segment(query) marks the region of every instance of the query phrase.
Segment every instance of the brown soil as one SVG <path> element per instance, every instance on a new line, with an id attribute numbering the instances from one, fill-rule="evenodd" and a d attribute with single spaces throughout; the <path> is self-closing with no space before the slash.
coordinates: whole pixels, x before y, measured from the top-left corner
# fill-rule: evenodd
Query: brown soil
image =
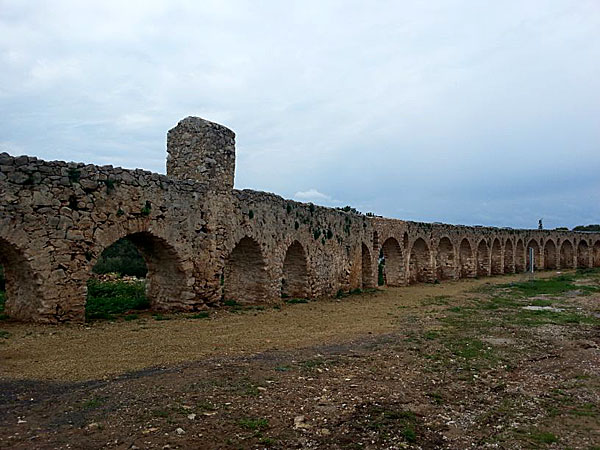
<path id="1" fill-rule="evenodd" d="M 600 330 L 595 322 L 585 321 L 530 326 L 509 324 L 501 319 L 504 309 L 472 312 L 473 305 L 486 304 L 494 295 L 489 286 L 523 279 L 513 276 L 384 290 L 340 299 L 290 305 L 275 309 L 213 312 L 209 319 L 192 319 L 184 315 L 172 315 L 170 320 L 157 320 L 148 315 L 136 320 L 53 327 L 0 323 L 9 338 L 0 340 L 0 448 L 470 448 L 597 448 L 600 444 Z M 600 296 L 565 293 L 562 307 L 588 318 L 598 314 Z"/>

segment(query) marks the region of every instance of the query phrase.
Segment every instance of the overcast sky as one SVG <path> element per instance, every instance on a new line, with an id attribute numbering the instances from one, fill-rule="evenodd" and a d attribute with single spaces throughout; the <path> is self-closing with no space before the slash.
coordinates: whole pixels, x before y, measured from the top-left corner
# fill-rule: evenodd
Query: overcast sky
<path id="1" fill-rule="evenodd" d="M 600 2 L 596 0 L 552 1 L 296 1 L 80 1 L 0 1 L 0 150 L 50 159 L 73 160 L 165 172 L 166 132 L 185 116 L 196 115 L 225 125 L 237 133 L 236 187 L 270 191 L 289 198 L 335 206 L 353 205 L 359 210 L 402 219 L 531 228 L 543 217 L 546 228 L 600 222 Z"/>

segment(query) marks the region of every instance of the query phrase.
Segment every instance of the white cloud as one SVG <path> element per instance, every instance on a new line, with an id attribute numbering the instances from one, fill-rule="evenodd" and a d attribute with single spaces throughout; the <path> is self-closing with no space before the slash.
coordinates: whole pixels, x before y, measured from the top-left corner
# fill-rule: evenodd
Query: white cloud
<path id="1" fill-rule="evenodd" d="M 313 188 L 309 189 L 310 190 L 296 192 L 294 195 L 294 199 L 304 202 L 315 201 L 313 202 L 326 201 L 331 201 L 332 199 L 331 197 Z"/>

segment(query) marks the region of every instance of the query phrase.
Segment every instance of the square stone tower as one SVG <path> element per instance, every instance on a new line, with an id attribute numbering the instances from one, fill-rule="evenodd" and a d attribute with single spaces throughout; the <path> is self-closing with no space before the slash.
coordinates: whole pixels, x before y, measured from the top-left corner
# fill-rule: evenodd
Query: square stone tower
<path id="1" fill-rule="evenodd" d="M 173 129 L 169 130 L 167 138 L 167 175 L 180 179 L 190 179 L 206 183 L 216 190 L 221 191 L 232 191 L 234 183 L 235 161 L 235 132 L 219 124 L 208 121 L 198 117 L 187 117 L 179 122 Z"/>

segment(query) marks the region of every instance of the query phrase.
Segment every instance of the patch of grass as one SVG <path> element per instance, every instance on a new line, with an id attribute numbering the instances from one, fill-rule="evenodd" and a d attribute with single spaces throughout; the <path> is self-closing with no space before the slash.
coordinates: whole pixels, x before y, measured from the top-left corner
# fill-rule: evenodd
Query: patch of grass
<path id="1" fill-rule="evenodd" d="M 275 371 L 284 372 L 292 370 L 291 367 L 287 366 L 278 366 L 274 369 Z"/>
<path id="2" fill-rule="evenodd" d="M 238 421 L 238 423 L 241 427 L 248 430 L 257 431 L 262 431 L 268 429 L 269 425 L 268 419 L 264 418 L 243 418 Z"/>
<path id="3" fill-rule="evenodd" d="M 0 330 L 0 339 L 8 339 L 10 335 L 10 333 L 4 330 Z"/>
<path id="4" fill-rule="evenodd" d="M 4 312 L 6 299 L 5 292 L 1 290 L 0 290 L 0 313 Z"/>
<path id="5" fill-rule="evenodd" d="M 440 394 L 436 392 L 431 392 L 433 393 L 428 393 L 427 396 L 435 403 L 439 405 L 443 404 L 444 400 L 441 394 Z"/>
<path id="6" fill-rule="evenodd" d="M 225 300 L 224 302 L 224 306 L 229 307 L 240 307 L 241 305 L 235 300 Z"/>
<path id="7" fill-rule="evenodd" d="M 94 397 L 86 401 L 81 405 L 83 409 L 92 409 L 100 407 L 104 402 L 105 399 L 98 397 Z"/>
<path id="8" fill-rule="evenodd" d="M 535 442 L 538 443 L 546 444 L 550 444 L 555 443 L 559 441 L 558 437 L 552 433 L 548 432 L 533 432 L 529 433 L 529 438 Z"/>
<path id="9" fill-rule="evenodd" d="M 367 428 L 380 433 L 386 434 L 394 430 L 399 430 L 404 439 L 411 444 L 417 441 L 417 435 L 415 430 L 416 418 L 415 414 L 410 411 L 398 410 L 391 410 L 380 407 L 372 407 L 365 415 L 369 420 Z"/>
<path id="10" fill-rule="evenodd" d="M 131 321 L 139 319 L 139 315 L 137 314 L 127 314 L 129 315 L 125 315 L 123 319 L 126 321 Z"/>
<path id="11" fill-rule="evenodd" d="M 447 341 L 445 344 L 447 347 L 455 356 L 470 360 L 470 359 L 483 358 L 489 359 L 491 356 L 491 352 L 488 345 L 478 339 L 465 337 Z"/>
<path id="12" fill-rule="evenodd" d="M 440 306 L 447 305 L 451 302 L 451 297 L 445 296 L 437 296 L 433 297 L 429 297 L 422 300 L 421 303 L 424 306 L 429 306 L 433 305 Z"/>
<path id="13" fill-rule="evenodd" d="M 155 410 L 151 412 L 154 417 L 167 418 L 170 416 L 170 412 L 165 410 Z"/>
<path id="14" fill-rule="evenodd" d="M 197 313 L 188 316 L 189 319 L 206 319 L 210 317 L 210 313 L 207 311 L 202 311 Z"/>
<path id="15" fill-rule="evenodd" d="M 529 326 L 532 327 L 545 325 L 549 324 L 558 325 L 589 324 L 594 325 L 600 325 L 600 319 L 583 315 L 572 311 L 564 311 L 560 312 L 556 311 L 548 311 L 522 310 L 510 317 L 510 322 L 515 325 Z"/>
<path id="16" fill-rule="evenodd" d="M 309 301 L 308 299 L 302 298 L 291 298 L 284 301 L 288 304 L 299 304 L 308 303 Z"/>
<path id="17" fill-rule="evenodd" d="M 113 319 L 115 315 L 120 315 L 131 310 L 144 310 L 150 307 L 149 302 L 145 295 L 145 284 L 143 281 L 135 282 L 127 282 L 119 281 L 103 282 L 92 279 L 88 282 L 88 296 L 86 306 L 86 320 Z"/>
<path id="18" fill-rule="evenodd" d="M 153 317 L 156 321 L 162 321 L 171 320 L 172 318 L 173 317 L 163 315 L 161 314 L 154 314 Z"/>

